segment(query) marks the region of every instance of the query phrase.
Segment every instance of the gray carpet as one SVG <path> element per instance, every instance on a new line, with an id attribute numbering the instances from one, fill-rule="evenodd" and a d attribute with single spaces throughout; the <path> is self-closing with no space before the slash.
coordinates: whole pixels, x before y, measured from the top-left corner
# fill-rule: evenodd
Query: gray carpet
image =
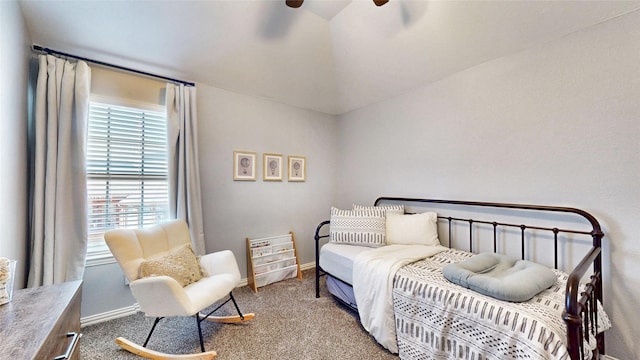
<path id="1" fill-rule="evenodd" d="M 219 324 L 202 322 L 206 351 L 215 350 L 218 354 L 217 359 L 360 359 L 397 359 L 397 357 L 378 345 L 373 338 L 364 331 L 359 322 L 357 315 L 333 299 L 326 290 L 323 277 L 321 298 L 315 299 L 314 269 L 303 271 L 303 280 L 291 279 L 261 287 L 257 294 L 247 287 L 236 289 L 234 295 L 242 311 L 255 313 L 256 317 L 251 321 L 241 324 Z M 114 343 L 115 337 L 122 336 L 139 344 L 143 343 L 153 323 L 153 318 L 147 318 L 141 313 L 82 328 L 81 359 L 140 359 L 120 348 Z M 200 351 L 195 318 L 169 318 L 161 320 L 150 341 L 148 347 L 153 350 L 176 354 L 196 353 Z M 234 306 L 230 303 L 218 311 L 219 315 L 235 315 Z"/>

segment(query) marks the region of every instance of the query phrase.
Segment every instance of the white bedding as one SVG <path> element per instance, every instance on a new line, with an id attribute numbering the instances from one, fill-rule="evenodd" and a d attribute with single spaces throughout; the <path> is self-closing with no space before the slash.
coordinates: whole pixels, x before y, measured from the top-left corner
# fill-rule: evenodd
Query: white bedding
<path id="1" fill-rule="evenodd" d="M 333 277 L 337 278 L 350 285 L 353 285 L 353 263 L 358 254 L 362 253 L 362 252 L 371 250 L 374 248 L 344 244 L 328 243 L 321 247 L 319 261 L 321 268 L 329 272 Z"/>
<path id="2" fill-rule="evenodd" d="M 562 318 L 567 274 L 554 269 L 557 279 L 556 284 L 536 295 L 528 302 L 505 302 L 469 290 L 447 281 L 442 274 L 443 266 L 468 259 L 474 254 L 454 249 L 450 249 L 433 257 L 412 263 L 397 271 L 393 292 L 393 299 L 400 359 L 517 359 L 567 360 L 569 356 L 566 347 L 566 326 Z M 599 332 L 611 328 L 611 323 L 601 308 L 598 312 Z M 586 355 L 589 360 L 594 344 L 585 343 Z"/>
<path id="3" fill-rule="evenodd" d="M 383 346 L 393 353 L 398 353 L 398 347 L 396 337 L 396 330 L 393 309 L 393 283 L 395 274 L 402 266 L 421 259 L 432 256 L 448 249 L 442 246 L 406 245 L 388 245 L 362 252 L 355 258 L 353 266 L 353 287 L 361 323 L 366 330 Z"/>
<path id="4" fill-rule="evenodd" d="M 440 246 L 406 245 L 389 245 L 378 248 L 371 248 L 339 244 L 326 244 L 327 249 L 321 253 L 320 261 L 322 268 L 334 275 L 339 272 L 341 280 L 354 284 L 353 290 L 362 326 L 384 347 L 393 353 L 399 353 L 401 359 L 421 359 L 426 356 L 445 359 L 469 356 L 485 356 L 489 354 L 501 358 L 507 355 L 496 351 L 505 347 L 525 355 L 532 353 L 547 359 L 564 359 L 568 357 L 564 345 L 566 329 L 561 317 L 567 275 L 554 270 L 558 275 L 558 281 L 556 285 L 538 295 L 528 302 L 520 303 L 507 303 L 461 288 L 465 293 L 456 293 L 458 286 L 447 281 L 442 274 L 442 267 L 447 264 L 464 260 L 473 254 Z M 468 300 L 457 301 L 469 297 L 474 303 L 482 300 L 491 308 L 502 309 L 503 305 L 513 306 L 497 312 L 498 318 L 480 319 L 490 323 L 483 325 L 476 318 L 467 318 L 452 311 L 459 306 L 465 307 Z M 511 334 L 506 329 L 498 329 L 496 321 L 504 317 L 504 326 L 511 328 L 517 323 L 518 328 L 527 328 L 526 335 L 520 331 Z M 599 330 L 603 331 L 611 326 L 604 311 L 598 311 Z M 531 324 L 541 335 L 535 339 L 544 339 L 542 347 L 529 339 Z M 477 340 L 478 330 L 492 339 L 487 342 Z M 587 350 L 596 344 L 585 344 Z M 535 327 L 536 322 L 540 322 L 541 326 Z M 511 353 L 512 358 L 521 358 Z M 449 295 L 441 297 L 443 291 Z M 449 321 L 457 322 L 454 327 Z M 430 293 L 437 290 L 437 296 Z M 352 274 L 344 274 L 351 269 Z M 496 343 L 502 344 L 494 349 Z"/>

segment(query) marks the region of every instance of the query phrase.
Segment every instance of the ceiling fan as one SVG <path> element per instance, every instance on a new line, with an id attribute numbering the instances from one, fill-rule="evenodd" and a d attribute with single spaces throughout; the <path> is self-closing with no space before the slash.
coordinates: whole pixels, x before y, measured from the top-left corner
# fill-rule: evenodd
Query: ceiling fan
<path id="1" fill-rule="evenodd" d="M 298 8 L 302 5 L 304 0 L 285 0 L 286 5 L 293 8 Z M 390 0 L 373 0 L 376 6 L 381 6 L 387 3 Z"/>

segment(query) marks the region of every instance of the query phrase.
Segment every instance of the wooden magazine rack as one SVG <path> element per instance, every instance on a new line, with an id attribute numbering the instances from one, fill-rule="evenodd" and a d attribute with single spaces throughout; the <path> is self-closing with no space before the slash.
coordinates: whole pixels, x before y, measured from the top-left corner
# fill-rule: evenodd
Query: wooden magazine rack
<path id="1" fill-rule="evenodd" d="M 276 282 L 295 277 L 302 280 L 302 275 L 299 262 L 295 240 L 293 232 L 283 235 L 252 239 L 246 238 L 247 258 L 247 269 L 248 285 L 254 292 L 258 292 L 258 288 Z"/>

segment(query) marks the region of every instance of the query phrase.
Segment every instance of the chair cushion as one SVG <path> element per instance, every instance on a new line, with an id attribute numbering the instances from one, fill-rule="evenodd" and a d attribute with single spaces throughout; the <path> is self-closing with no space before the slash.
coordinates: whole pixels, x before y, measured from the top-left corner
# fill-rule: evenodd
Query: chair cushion
<path id="1" fill-rule="evenodd" d="M 229 295 L 234 289 L 237 283 L 235 277 L 231 274 L 220 274 L 202 278 L 201 280 L 184 288 L 187 295 L 190 299 L 193 309 L 197 309 L 201 310 L 211 305 L 215 302 Z"/>
<path id="2" fill-rule="evenodd" d="M 489 296 L 502 300 L 514 302 L 520 302 L 527 301 L 540 292 L 555 284 L 557 280 L 555 273 L 547 267 L 530 261 L 515 259 L 502 254 L 488 253 L 481 253 L 459 263 L 446 265 L 443 269 L 443 274 L 445 278 L 452 282 L 480 293 Z"/>
<path id="3" fill-rule="evenodd" d="M 142 262 L 140 268 L 140 277 L 159 276 L 163 275 L 172 277 L 174 279 L 184 287 L 201 279 L 202 275 L 199 262 L 190 245 L 186 245 L 175 250 L 166 255 Z"/>

